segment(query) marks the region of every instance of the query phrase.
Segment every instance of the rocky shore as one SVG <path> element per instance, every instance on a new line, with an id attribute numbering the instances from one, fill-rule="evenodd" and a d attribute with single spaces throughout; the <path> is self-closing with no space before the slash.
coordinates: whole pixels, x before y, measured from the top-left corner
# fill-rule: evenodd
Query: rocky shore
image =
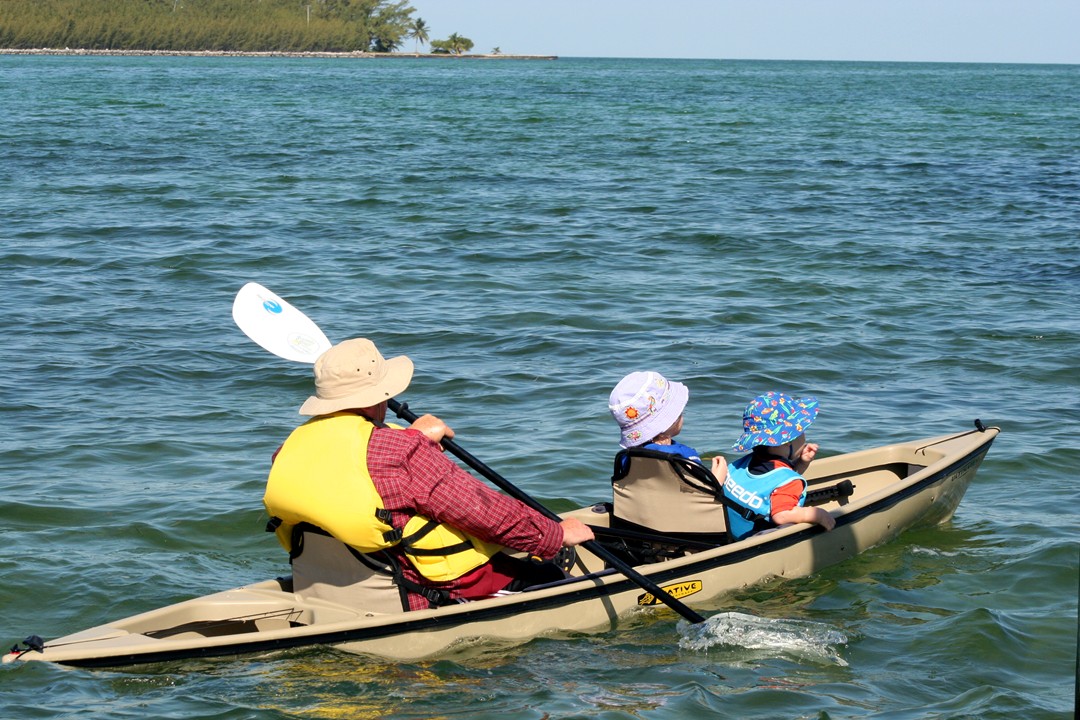
<path id="1" fill-rule="evenodd" d="M 178 50 L 126 50 L 50 48 L 38 49 L 0 49 L 0 55 L 116 56 L 175 56 L 198 57 L 239 57 L 344 58 L 381 59 L 444 59 L 459 60 L 468 59 L 491 60 L 555 60 L 559 56 L 537 55 L 485 54 L 467 54 L 457 55 L 438 53 L 381 53 L 357 51 L 353 52 L 334 52 L 312 51 L 299 52 L 283 51 L 222 51 L 200 50 L 196 51 Z"/>

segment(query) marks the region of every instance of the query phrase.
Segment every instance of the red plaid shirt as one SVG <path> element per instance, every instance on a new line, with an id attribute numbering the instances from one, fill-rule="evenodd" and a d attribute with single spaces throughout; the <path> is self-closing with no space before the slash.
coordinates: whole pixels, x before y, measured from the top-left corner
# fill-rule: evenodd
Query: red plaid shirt
<path id="1" fill-rule="evenodd" d="M 368 469 L 385 508 L 392 513 L 391 525 L 400 529 L 416 514 L 450 525 L 477 538 L 546 559 L 552 558 L 562 546 L 563 532 L 559 524 L 518 501 L 492 489 L 470 475 L 443 454 L 438 447 L 418 431 L 375 428 L 372 433 L 367 452 Z M 450 590 L 452 597 L 472 598 L 486 596 L 506 586 L 513 578 L 490 562 L 453 581 L 436 585 L 420 576 L 405 559 L 399 548 L 393 548 L 404 569 L 405 577 L 411 581 Z M 425 609 L 430 605 L 422 596 L 409 593 L 410 609 Z"/>

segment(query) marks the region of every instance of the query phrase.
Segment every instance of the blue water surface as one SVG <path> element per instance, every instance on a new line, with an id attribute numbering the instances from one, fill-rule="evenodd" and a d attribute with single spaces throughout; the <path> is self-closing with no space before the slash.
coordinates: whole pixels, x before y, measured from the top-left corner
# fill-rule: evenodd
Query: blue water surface
<path id="1" fill-rule="evenodd" d="M 451 423 L 463 447 L 558 510 L 610 497 L 610 460 L 619 438 L 605 401 L 623 373 L 653 368 L 691 387 L 682 440 L 710 455 L 727 451 L 740 433 L 742 407 L 770 388 L 818 396 L 823 410 L 811 433 L 826 455 L 969 428 L 976 417 L 1003 430 L 952 522 L 906 536 L 811 578 L 747 589 L 707 610 L 785 623 L 767 643 L 684 648 L 672 613 L 630 621 L 611 633 L 469 649 L 428 663 L 392 664 L 321 649 L 239 660 L 191 661 L 118 671 L 83 671 L 33 664 L 0 671 L 0 697 L 22 717 L 213 718 L 415 717 L 1071 718 L 1075 702 L 1080 428 L 1080 66 L 559 59 L 553 62 L 242 58 L 0 56 L 0 226 L 5 348 L 0 357 L 0 608 L 0 641 L 65 634 L 118 617 L 287 572 L 286 558 L 263 528 L 262 491 L 271 452 L 300 420 L 295 412 L 310 390 L 310 369 L 267 355 L 232 325 L 231 299 L 246 281 L 262 282 L 310 315 L 332 340 L 370 336 L 387 355 L 409 354 L 418 369 L 404 400 Z"/>

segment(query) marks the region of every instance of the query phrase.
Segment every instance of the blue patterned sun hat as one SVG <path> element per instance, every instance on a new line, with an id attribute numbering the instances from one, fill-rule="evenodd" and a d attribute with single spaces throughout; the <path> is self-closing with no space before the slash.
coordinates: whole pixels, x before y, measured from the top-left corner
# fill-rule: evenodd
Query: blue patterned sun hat
<path id="1" fill-rule="evenodd" d="M 743 419 L 744 432 L 732 448 L 737 452 L 746 452 L 757 446 L 780 446 L 795 439 L 806 431 L 814 421 L 819 411 L 819 403 L 816 398 L 810 397 L 798 399 L 781 392 L 770 391 L 755 398 L 745 409 Z"/>

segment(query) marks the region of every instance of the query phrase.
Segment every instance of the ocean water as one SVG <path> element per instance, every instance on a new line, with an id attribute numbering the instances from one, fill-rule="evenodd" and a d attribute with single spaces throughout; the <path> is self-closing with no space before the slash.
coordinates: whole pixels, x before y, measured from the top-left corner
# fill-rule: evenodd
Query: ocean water
<path id="1" fill-rule="evenodd" d="M 700 609 L 711 617 L 707 636 L 663 609 L 603 634 L 545 638 L 514 646 L 475 645 L 426 663 L 394 664 L 325 649 L 104 671 L 31 664 L 0 670 L 0 701 L 18 718 L 687 718 L 1072 718 L 1076 691 L 1080 439 L 1080 66 L 1048 66 L 557 59 L 553 62 L 0 56 L 0 309 L 6 321 L 0 364 L 0 642 L 67 634 L 97 623 L 287 572 L 286 559 L 264 526 L 261 497 L 270 455 L 295 424 L 311 370 L 264 353 L 232 325 L 231 299 L 246 281 L 262 282 L 304 311 L 333 339 L 370 336 L 386 354 L 409 354 L 418 369 L 404 400 L 451 423 L 462 446 L 556 510 L 607 498 L 617 431 L 605 408 L 608 392 L 625 372 L 653 368 L 690 386 L 683 440 L 707 454 L 726 452 L 740 432 L 742 407 L 757 393 L 776 388 L 822 400 L 812 437 L 826 455 L 969 428 L 974 418 L 1003 429 L 951 523 L 903 537 L 808 579 L 757 586 Z"/>

